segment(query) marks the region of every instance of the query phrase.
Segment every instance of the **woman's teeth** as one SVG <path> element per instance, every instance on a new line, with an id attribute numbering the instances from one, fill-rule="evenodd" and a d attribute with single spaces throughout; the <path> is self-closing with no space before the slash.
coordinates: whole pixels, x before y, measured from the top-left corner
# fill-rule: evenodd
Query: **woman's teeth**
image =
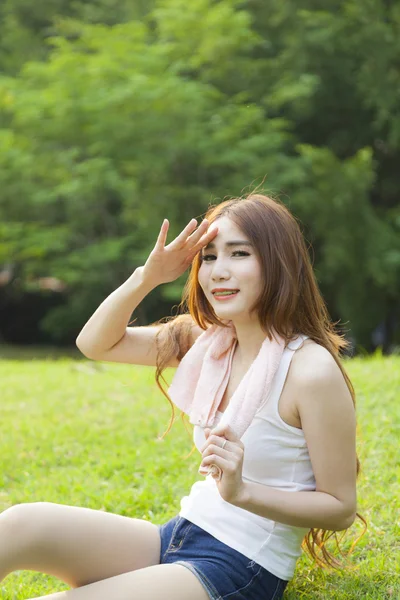
<path id="1" fill-rule="evenodd" d="M 217 299 L 219 299 L 223 297 L 232 297 L 238 293 L 240 291 L 238 290 L 230 292 L 216 292 L 214 293 L 214 297 Z"/>

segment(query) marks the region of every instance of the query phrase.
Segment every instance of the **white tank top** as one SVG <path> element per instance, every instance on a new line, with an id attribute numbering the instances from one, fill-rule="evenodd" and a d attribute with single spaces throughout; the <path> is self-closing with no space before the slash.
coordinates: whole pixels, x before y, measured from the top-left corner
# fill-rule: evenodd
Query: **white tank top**
<path id="1" fill-rule="evenodd" d="M 179 515 L 199 526 L 217 539 L 261 565 L 279 578 L 289 581 L 293 576 L 297 560 L 301 554 L 301 543 L 304 536 L 310 529 L 291 526 L 274 521 L 237 507 L 223 500 L 219 493 L 215 480 L 209 475 L 193 484 L 189 496 L 182 497 Z M 287 491 L 311 491 L 317 488 L 303 431 L 286 423 L 279 415 L 278 404 L 294 352 L 308 336 L 300 335 L 291 341 L 285 349 L 272 383 L 270 393 L 263 404 L 257 411 L 252 422 L 241 439 L 244 445 L 243 480 L 262 484 L 277 489 Z M 194 426 L 193 438 L 198 451 L 206 442 L 203 428 L 199 426 Z M 214 425 L 218 423 L 223 413 L 218 410 Z M 229 374 L 231 370 L 233 350 L 229 364 Z"/>

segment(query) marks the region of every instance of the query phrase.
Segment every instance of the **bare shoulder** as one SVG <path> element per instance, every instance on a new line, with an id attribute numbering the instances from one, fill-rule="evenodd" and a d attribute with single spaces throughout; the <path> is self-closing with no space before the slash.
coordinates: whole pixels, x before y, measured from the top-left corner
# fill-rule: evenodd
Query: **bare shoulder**
<path id="1" fill-rule="evenodd" d="M 318 381 L 323 383 L 324 379 L 328 385 L 332 382 L 332 378 L 339 378 L 343 379 L 342 373 L 332 354 L 323 346 L 308 338 L 302 346 L 295 351 L 291 363 L 291 377 L 298 383 L 314 382 Z"/>
<path id="2" fill-rule="evenodd" d="M 305 406 L 309 406 L 315 399 L 323 398 L 328 402 L 328 398 L 341 398 L 345 405 L 352 408 L 353 404 L 350 392 L 342 372 L 331 353 L 324 347 L 308 338 L 302 346 L 293 353 L 286 383 L 283 389 L 279 410 L 286 421 L 291 425 L 302 428 L 302 414 Z"/>
<path id="3" fill-rule="evenodd" d="M 295 351 L 291 361 L 290 376 L 291 378 L 290 387 L 294 392 L 292 397 L 297 415 L 301 413 L 302 404 L 310 402 L 312 398 L 324 398 L 327 402 L 329 397 L 336 398 L 341 397 L 346 404 L 353 405 L 351 394 L 341 370 L 331 353 L 324 347 L 308 338 L 301 347 Z"/>

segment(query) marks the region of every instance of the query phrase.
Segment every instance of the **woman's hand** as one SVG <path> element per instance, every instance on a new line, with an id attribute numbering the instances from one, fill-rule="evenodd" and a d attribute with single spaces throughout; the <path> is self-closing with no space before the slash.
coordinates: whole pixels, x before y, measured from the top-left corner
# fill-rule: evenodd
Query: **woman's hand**
<path id="1" fill-rule="evenodd" d="M 193 218 L 180 234 L 166 247 L 165 244 L 169 227 L 169 222 L 166 218 L 163 223 L 155 246 L 143 267 L 143 274 L 146 279 L 156 282 L 157 285 L 174 281 L 178 278 L 185 272 L 192 262 L 196 254 L 216 236 L 218 232 L 218 228 L 213 225 L 210 231 L 206 232 L 209 226 L 208 220 L 204 219 L 196 231 L 194 231 L 197 225 L 197 220 Z"/>
<path id="2" fill-rule="evenodd" d="M 218 478 L 218 471 L 212 475 L 216 482 L 221 497 L 228 502 L 234 504 L 235 500 L 242 496 L 244 485 L 242 474 L 244 454 L 244 446 L 240 439 L 236 436 L 228 425 L 219 425 L 212 430 L 205 428 L 206 443 L 201 450 L 203 459 L 199 471 L 205 472 L 214 464 L 220 472 L 222 477 Z M 223 449 L 222 446 L 225 440 L 227 440 Z"/>

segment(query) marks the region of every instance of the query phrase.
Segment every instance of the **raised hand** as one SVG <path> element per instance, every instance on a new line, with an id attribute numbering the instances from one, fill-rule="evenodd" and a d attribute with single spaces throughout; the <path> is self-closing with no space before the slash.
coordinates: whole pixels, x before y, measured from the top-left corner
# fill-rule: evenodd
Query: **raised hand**
<path id="1" fill-rule="evenodd" d="M 159 284 L 171 282 L 177 279 L 185 272 L 192 262 L 195 255 L 217 235 L 218 231 L 218 227 L 213 224 L 208 232 L 209 224 L 205 218 L 196 231 L 197 219 L 192 219 L 179 235 L 169 244 L 165 246 L 169 226 L 169 222 L 166 218 L 163 223 L 154 248 L 150 254 L 143 268 L 143 273 L 145 277 Z"/>

